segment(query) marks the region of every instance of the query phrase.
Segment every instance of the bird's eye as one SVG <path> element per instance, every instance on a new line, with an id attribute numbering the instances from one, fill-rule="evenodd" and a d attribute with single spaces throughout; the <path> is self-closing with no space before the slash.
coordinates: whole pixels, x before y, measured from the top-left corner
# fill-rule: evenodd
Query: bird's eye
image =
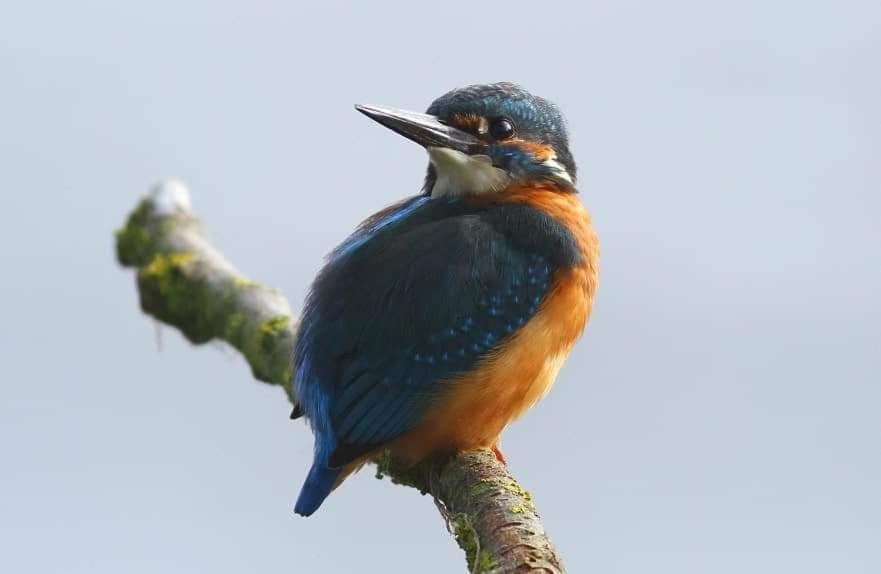
<path id="1" fill-rule="evenodd" d="M 514 127 L 512 122 L 507 118 L 501 117 L 503 118 L 497 118 L 492 121 L 490 127 L 490 135 L 497 140 L 502 140 L 511 138 L 514 134 Z"/>

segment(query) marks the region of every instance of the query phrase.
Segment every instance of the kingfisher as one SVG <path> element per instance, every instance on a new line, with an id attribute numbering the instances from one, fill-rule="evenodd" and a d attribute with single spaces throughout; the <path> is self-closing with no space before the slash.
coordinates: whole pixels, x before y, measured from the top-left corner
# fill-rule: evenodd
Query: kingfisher
<path id="1" fill-rule="evenodd" d="M 293 352 L 294 384 L 297 402 L 291 418 L 305 417 L 315 434 L 314 460 L 295 506 L 295 513 L 309 517 L 343 480 L 381 450 L 415 464 L 427 458 L 488 447 L 504 462 L 498 443 L 503 430 L 547 393 L 589 318 L 598 282 L 599 244 L 589 216 L 576 191 L 576 165 L 569 147 L 566 125 L 558 107 L 510 82 L 456 88 L 435 100 L 425 114 L 367 105 L 354 106 L 359 112 L 427 149 L 429 164 L 421 192 L 371 215 L 329 255 L 307 294 Z"/>

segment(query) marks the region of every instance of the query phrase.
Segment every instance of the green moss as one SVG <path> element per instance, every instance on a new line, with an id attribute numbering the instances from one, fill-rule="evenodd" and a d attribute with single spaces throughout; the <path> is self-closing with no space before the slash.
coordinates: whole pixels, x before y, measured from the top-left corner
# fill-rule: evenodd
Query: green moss
<path id="1" fill-rule="evenodd" d="M 169 296 L 173 300 L 177 300 L 181 294 L 180 292 L 186 285 L 183 275 L 187 265 L 192 261 L 194 254 L 187 252 L 177 252 L 173 253 L 156 255 L 138 274 L 145 279 L 154 281 L 163 295 Z"/>
<path id="2" fill-rule="evenodd" d="M 373 461 L 376 467 L 375 476 L 376 479 L 381 480 L 388 476 L 390 471 L 390 454 L 386 451 L 384 451 L 374 457 Z"/>
<path id="3" fill-rule="evenodd" d="M 473 497 L 480 497 L 496 488 L 496 485 L 493 481 L 484 479 L 478 482 L 470 488 L 470 492 Z"/>
<path id="4" fill-rule="evenodd" d="M 281 384 L 287 387 L 291 387 L 293 372 L 291 368 L 287 368 L 282 371 L 281 376 Z"/>
<path id="5" fill-rule="evenodd" d="M 208 303 L 198 284 L 189 276 L 195 263 L 195 255 L 187 252 L 176 252 L 156 256 L 137 272 L 142 309 L 164 322 L 176 326 L 193 343 L 203 343 L 209 341 L 217 331 L 211 323 L 215 308 Z"/>
<path id="6" fill-rule="evenodd" d="M 268 353 L 274 352 L 278 347 L 279 339 L 287 334 L 290 321 L 289 316 L 275 316 L 262 323 L 258 329 L 259 345 L 263 352 Z"/>
<path id="7" fill-rule="evenodd" d="M 515 481 L 511 481 L 508 483 L 501 486 L 508 491 L 518 495 L 523 498 L 523 499 L 530 507 L 534 507 L 534 504 L 532 495 Z"/>
<path id="8" fill-rule="evenodd" d="M 462 548 L 466 555 L 467 565 L 469 572 L 486 573 L 490 572 L 495 566 L 495 562 L 491 554 L 486 550 L 480 549 L 476 534 L 469 521 L 467 515 L 458 515 L 452 520 L 453 532 L 458 544 Z"/>
<path id="9" fill-rule="evenodd" d="M 424 465 L 410 465 L 393 458 L 386 450 L 373 457 L 373 461 L 376 466 L 376 478 L 380 480 L 387 477 L 395 484 L 409 486 L 418 490 L 425 495 L 426 491 L 426 474 Z M 431 463 L 424 463 L 427 465 Z"/>
<path id="10" fill-rule="evenodd" d="M 149 219 L 152 215 L 152 208 L 148 200 L 143 200 L 130 215 L 124 227 L 115 232 L 116 240 L 117 260 L 124 266 L 143 266 L 149 262 L 155 250 L 154 240 L 148 225 Z"/>
<path id="11" fill-rule="evenodd" d="M 247 278 L 239 276 L 234 279 L 233 284 L 236 289 L 245 289 L 255 287 L 259 284 Z"/>
<path id="12" fill-rule="evenodd" d="M 285 373 L 286 379 L 282 386 L 289 400 L 293 404 L 297 404 L 297 400 L 295 391 L 294 391 L 292 382 L 293 370 L 289 368 L 287 373 Z"/>
<path id="13" fill-rule="evenodd" d="M 242 340 L 234 343 L 238 349 L 242 351 L 251 366 L 253 375 L 259 380 L 269 383 L 283 385 L 291 398 L 292 396 L 290 389 L 292 376 L 291 355 L 293 343 L 293 333 L 291 329 L 291 317 L 284 315 L 279 315 L 270 318 L 256 326 L 245 330 Z"/>
<path id="14" fill-rule="evenodd" d="M 515 514 L 521 514 L 525 513 L 527 509 L 522 505 L 517 504 L 510 506 L 510 511 Z"/>
<path id="15" fill-rule="evenodd" d="M 240 344 L 243 333 L 243 329 L 246 322 L 244 315 L 235 311 L 227 318 L 224 330 L 224 339 L 230 342 L 232 345 L 236 346 Z"/>

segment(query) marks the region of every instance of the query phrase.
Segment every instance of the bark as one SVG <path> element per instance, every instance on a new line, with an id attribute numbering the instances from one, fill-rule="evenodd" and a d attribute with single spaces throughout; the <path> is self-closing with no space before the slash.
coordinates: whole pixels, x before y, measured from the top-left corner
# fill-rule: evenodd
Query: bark
<path id="1" fill-rule="evenodd" d="M 201 344 L 221 339 L 242 353 L 257 380 L 281 386 L 293 403 L 291 353 L 297 321 L 282 293 L 245 278 L 206 239 L 201 225 L 191 211 L 189 193 L 184 185 L 174 180 L 157 185 L 140 203 L 116 235 L 117 258 L 123 266 L 136 269 L 141 309 L 147 314 L 178 329 L 193 344 Z M 543 572 L 555 574 L 565 572 L 562 563 L 544 529 L 530 494 L 518 483 L 491 451 L 475 451 L 448 458 L 432 460 L 410 468 L 384 453 L 375 460 L 377 475 L 431 495 L 460 547 L 465 551 L 469 570 L 474 573 Z"/>

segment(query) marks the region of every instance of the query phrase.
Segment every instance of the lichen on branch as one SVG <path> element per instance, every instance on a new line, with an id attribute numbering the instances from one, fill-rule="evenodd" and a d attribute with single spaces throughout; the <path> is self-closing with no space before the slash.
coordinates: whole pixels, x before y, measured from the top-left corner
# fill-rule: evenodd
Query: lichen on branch
<path id="1" fill-rule="evenodd" d="M 192 213 L 189 192 L 181 182 L 172 180 L 159 184 L 141 201 L 116 234 L 117 259 L 122 266 L 135 268 L 141 308 L 147 314 L 178 329 L 192 344 L 203 344 L 213 340 L 223 340 L 243 354 L 257 380 L 282 386 L 293 403 L 291 354 L 297 324 L 286 299 L 278 292 L 245 277 L 206 240 L 202 226 Z M 459 546 L 465 551 L 470 573 L 543 572 L 557 574 L 565 570 L 541 523 L 530 494 L 524 490 L 492 452 L 480 450 L 409 466 L 383 452 L 375 460 L 377 477 L 388 477 L 395 483 L 410 486 L 434 498 Z"/>

